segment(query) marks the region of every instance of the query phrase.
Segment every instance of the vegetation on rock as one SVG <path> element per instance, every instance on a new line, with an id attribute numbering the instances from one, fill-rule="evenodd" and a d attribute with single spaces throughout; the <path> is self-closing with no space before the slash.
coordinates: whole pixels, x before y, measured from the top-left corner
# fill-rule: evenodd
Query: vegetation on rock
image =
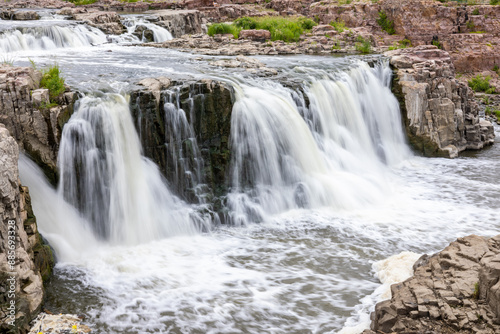
<path id="1" fill-rule="evenodd" d="M 302 34 L 312 29 L 312 28 L 318 24 L 309 18 L 301 17 L 298 18 L 294 17 L 284 17 L 267 16 L 263 17 L 243 17 L 234 21 L 234 23 L 238 28 L 247 30 L 248 29 L 259 29 L 268 30 L 271 34 L 271 41 L 281 40 L 287 42 L 297 42 Z"/>
<path id="2" fill-rule="evenodd" d="M 207 33 L 209 36 L 213 36 L 217 34 L 231 34 L 233 35 L 235 39 L 239 37 L 240 28 L 232 24 L 222 23 L 216 23 L 209 26 L 208 29 Z"/>
<path id="3" fill-rule="evenodd" d="M 362 36 L 358 36 L 357 39 L 357 41 L 355 45 L 356 50 L 364 54 L 367 54 L 371 52 L 371 48 L 372 48 L 370 41 L 368 39 L 364 39 Z"/>
<path id="4" fill-rule="evenodd" d="M 470 80 L 468 82 L 469 87 L 471 87 L 474 91 L 479 92 L 484 92 L 488 94 L 492 94 L 495 93 L 495 88 L 490 85 L 491 76 L 484 76 L 480 74 L 477 75 Z"/>
<path id="5" fill-rule="evenodd" d="M 56 103 L 56 99 L 64 92 L 65 88 L 64 84 L 65 82 L 61 75 L 59 67 L 56 63 L 48 68 L 42 70 L 42 78 L 40 82 L 41 87 L 49 89 L 49 95 L 51 103 Z"/>
<path id="6" fill-rule="evenodd" d="M 385 11 L 380 11 L 379 14 L 379 19 L 377 19 L 377 23 L 379 24 L 382 29 L 382 30 L 386 31 L 389 35 L 391 35 L 395 34 L 394 22 L 388 19 L 387 15 Z"/>
<path id="7" fill-rule="evenodd" d="M 346 26 L 344 21 L 340 19 L 336 20 L 338 21 L 334 21 L 330 22 L 330 25 L 333 26 L 336 31 L 340 33 L 345 32 L 343 31 L 347 30 Z"/>

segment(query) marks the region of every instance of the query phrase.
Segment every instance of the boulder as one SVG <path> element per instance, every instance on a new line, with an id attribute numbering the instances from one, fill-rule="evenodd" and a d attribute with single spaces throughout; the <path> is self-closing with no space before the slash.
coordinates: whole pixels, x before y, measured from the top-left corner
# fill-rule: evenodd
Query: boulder
<path id="1" fill-rule="evenodd" d="M 239 38 L 243 39 L 247 39 L 255 41 L 259 41 L 262 42 L 271 38 L 271 33 L 267 30 L 241 30 L 239 36 Z"/>

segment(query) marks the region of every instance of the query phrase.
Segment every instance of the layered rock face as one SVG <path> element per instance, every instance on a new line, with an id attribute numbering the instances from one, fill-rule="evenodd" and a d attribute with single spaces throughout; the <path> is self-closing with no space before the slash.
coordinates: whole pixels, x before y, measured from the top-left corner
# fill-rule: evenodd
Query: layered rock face
<path id="1" fill-rule="evenodd" d="M 181 83 L 171 82 L 168 78 L 144 79 L 140 84 L 145 88 L 133 92 L 131 96 L 131 109 L 138 128 L 145 155 L 153 160 L 158 166 L 178 195 L 189 201 L 195 201 L 195 194 L 191 184 L 196 169 L 201 168 L 200 182 L 208 186 L 207 192 L 217 196 L 221 196 L 227 193 L 227 177 L 230 161 L 229 141 L 232 107 L 232 88 L 221 82 L 209 80 L 194 81 Z M 199 157 L 203 158 L 203 162 L 200 166 Z"/>
<path id="2" fill-rule="evenodd" d="M 61 96 L 57 106 L 51 107 L 49 103 L 49 93 L 47 89 L 38 89 L 42 73 L 31 68 L 5 66 L 0 66 L 0 123 L 4 124 L 18 143 L 20 147 L 30 155 L 44 171 L 51 182 L 55 184 L 57 179 L 56 160 L 62 128 L 73 112 L 73 105 L 76 95 L 70 91 Z"/>
<path id="3" fill-rule="evenodd" d="M 171 33 L 173 37 L 180 37 L 183 35 L 198 34 L 202 32 L 200 12 L 196 10 L 163 10 L 157 11 L 151 13 L 153 18 L 152 22 L 167 29 Z"/>
<path id="4" fill-rule="evenodd" d="M 112 34 L 119 35 L 125 32 L 126 29 L 121 22 L 121 16 L 114 12 L 110 12 L 98 11 L 94 9 L 90 9 L 78 7 L 79 8 L 64 8 L 57 13 L 61 15 L 65 15 L 75 20 L 81 21 L 89 25 L 97 28 L 101 30 L 107 34 Z"/>
<path id="5" fill-rule="evenodd" d="M 493 334 L 500 332 L 500 261 L 500 235 L 489 239 L 472 235 L 454 241 L 441 252 L 429 257 L 425 255 L 414 265 L 414 276 L 403 282 L 391 286 L 392 298 L 377 304 L 375 311 L 372 315 L 372 330 L 382 333 L 471 333 Z M 374 332 L 365 330 L 365 334 Z"/>
<path id="6" fill-rule="evenodd" d="M 390 51 L 385 54 L 391 58 L 391 65 L 395 68 L 394 85 L 394 91 L 400 102 L 405 122 L 406 131 L 411 145 L 426 156 L 435 156 L 456 157 L 459 152 L 468 149 L 480 149 L 494 142 L 494 129 L 489 121 L 480 121 L 478 114 L 478 106 L 475 100 L 473 91 L 466 85 L 455 79 L 455 71 L 449 54 L 433 46 L 422 46 L 414 48 Z"/>
<path id="7" fill-rule="evenodd" d="M 44 244 L 37 230 L 36 220 L 31 207 L 28 189 L 21 186 L 18 173 L 18 145 L 4 125 L 0 123 L 0 284 L 0 333 L 26 333 L 29 329 L 28 324 L 40 310 L 43 299 L 43 280 L 50 276 L 54 261 L 50 247 Z"/>

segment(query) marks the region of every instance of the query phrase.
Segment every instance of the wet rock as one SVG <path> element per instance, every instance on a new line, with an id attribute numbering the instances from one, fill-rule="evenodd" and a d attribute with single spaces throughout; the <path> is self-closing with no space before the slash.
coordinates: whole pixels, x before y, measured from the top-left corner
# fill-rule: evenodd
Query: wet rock
<path id="1" fill-rule="evenodd" d="M 489 239 L 473 235 L 457 239 L 442 251 L 421 261 L 415 270 L 414 276 L 403 282 L 391 286 L 392 299 L 378 303 L 372 316 L 371 330 L 380 333 L 487 333 L 500 333 L 500 327 L 496 319 L 499 315 L 500 299 L 497 294 L 500 277 L 500 235 Z"/>
<path id="2" fill-rule="evenodd" d="M 229 142 L 231 118 L 233 103 L 233 89 L 222 82 L 207 79 L 198 81 L 187 79 L 182 82 L 175 82 L 166 78 L 150 79 L 139 82 L 144 88 L 133 91 L 131 95 L 131 108 L 134 119 L 140 120 L 137 125 L 145 155 L 154 161 L 172 186 L 173 190 L 180 196 L 189 201 L 197 200 L 189 186 L 183 183 L 183 178 L 178 176 L 184 174 L 184 167 L 165 149 L 165 145 L 170 145 L 173 139 L 166 131 L 171 125 L 164 109 L 165 101 L 169 101 L 175 96 L 174 101 L 179 101 L 179 106 L 185 113 L 187 119 L 193 129 L 204 163 L 203 173 L 202 177 L 210 194 L 218 197 L 227 194 L 227 176 L 229 172 L 230 156 Z M 193 156 L 188 155 L 185 160 L 192 160 Z"/>
<path id="3" fill-rule="evenodd" d="M 12 16 L 12 19 L 15 20 L 37 20 L 41 17 L 34 11 L 15 11 Z"/>
<path id="4" fill-rule="evenodd" d="M 109 12 L 99 11 L 95 9 L 91 8 L 65 8 L 58 12 L 58 14 L 68 16 L 72 19 L 76 20 L 81 21 L 89 25 L 97 28 L 103 31 L 104 33 L 109 34 L 119 35 L 127 31 L 121 22 L 121 17 L 115 12 Z"/>
<path id="5" fill-rule="evenodd" d="M 48 105 L 47 90 L 38 88 L 42 73 L 31 68 L 6 66 L 0 66 L 0 123 L 4 124 L 23 150 L 31 156 L 44 171 L 51 182 L 56 183 L 57 177 L 56 159 L 63 126 L 73 112 L 73 104 L 76 98 L 74 93 L 68 91 L 60 97 L 57 106 Z"/>
<path id="6" fill-rule="evenodd" d="M 395 68 L 394 91 L 400 102 L 404 117 L 406 130 L 410 142 L 415 149 L 427 156 L 457 157 L 458 153 L 467 149 L 477 150 L 494 143 L 494 134 L 493 129 L 487 120 L 480 123 L 477 103 L 474 98 L 474 93 L 467 85 L 455 79 L 455 71 L 450 55 L 434 46 L 422 46 L 413 48 L 390 51 L 385 54 L 391 58 L 391 65 Z"/>
<path id="7" fill-rule="evenodd" d="M 0 123 L 0 263 L 0 283 L 3 288 L 0 292 L 0 333 L 25 333 L 29 328 L 28 324 L 40 310 L 44 296 L 43 279 L 48 279 L 55 263 L 49 247 L 44 244 L 38 232 L 35 218 L 31 206 L 31 202 L 27 188 L 21 186 L 19 179 L 18 164 L 19 153 L 18 145 L 5 126 Z M 10 235 L 14 239 L 9 239 Z"/>
<path id="8" fill-rule="evenodd" d="M 270 39 L 271 37 L 271 33 L 267 30 L 241 30 L 240 33 L 239 38 L 246 39 L 254 41 L 258 41 L 263 42 Z"/>
<path id="9" fill-rule="evenodd" d="M 139 39 L 144 41 L 147 42 L 153 42 L 154 40 L 154 35 L 153 31 L 149 30 L 146 26 L 140 25 L 138 25 L 135 30 L 133 34 L 139 38 Z"/>

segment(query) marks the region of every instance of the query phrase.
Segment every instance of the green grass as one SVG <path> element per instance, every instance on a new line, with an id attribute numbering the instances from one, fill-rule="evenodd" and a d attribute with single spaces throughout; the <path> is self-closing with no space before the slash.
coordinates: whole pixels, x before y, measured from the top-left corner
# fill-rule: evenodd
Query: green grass
<path id="1" fill-rule="evenodd" d="M 393 43 L 393 45 L 389 47 L 389 50 L 403 49 L 405 48 L 412 47 L 411 41 L 407 39 L 404 39 Z"/>
<path id="2" fill-rule="evenodd" d="M 40 82 L 40 87 L 47 88 L 49 91 L 49 95 L 51 103 L 57 103 L 56 99 L 65 91 L 65 85 L 64 87 L 65 80 L 62 78 L 59 67 L 56 63 L 54 65 L 42 70 L 42 78 Z"/>
<path id="3" fill-rule="evenodd" d="M 370 41 L 358 35 L 356 44 L 355 45 L 356 50 L 364 54 L 372 53 L 371 52 L 371 46 L 372 48 Z"/>
<path id="4" fill-rule="evenodd" d="M 213 24 L 208 27 L 208 35 L 211 36 L 218 34 L 232 34 L 236 40 L 239 36 L 239 33 L 241 29 L 240 29 L 236 26 L 232 24 L 222 23 L 215 23 L 217 24 Z"/>
<path id="5" fill-rule="evenodd" d="M 331 21 L 330 24 L 337 32 L 341 33 L 348 29 L 346 27 L 346 26 L 344 21 L 340 19 L 336 20 L 338 21 Z"/>
<path id="6" fill-rule="evenodd" d="M 440 49 L 442 49 L 442 44 L 437 40 L 433 40 L 432 42 L 432 46 L 433 45 L 439 48 Z"/>
<path id="7" fill-rule="evenodd" d="M 490 0 L 490 5 L 496 5 L 500 4 L 500 0 Z"/>
<path id="8" fill-rule="evenodd" d="M 488 94 L 492 94 L 495 93 L 495 88 L 490 85 L 491 76 L 487 76 L 485 77 L 479 74 L 467 82 L 469 83 L 468 84 L 474 91 L 479 92 L 484 92 Z"/>
<path id="9" fill-rule="evenodd" d="M 472 13 L 472 15 L 479 15 L 479 9 L 477 8 L 475 8 Z"/>
<path id="10" fill-rule="evenodd" d="M 312 29 L 312 28 L 318 24 L 309 18 L 300 17 L 300 18 L 268 16 L 262 17 L 243 17 L 235 20 L 233 24 L 241 30 L 256 29 L 261 29 L 270 31 L 272 41 L 281 40 L 287 42 L 297 42 L 302 34 Z"/>
<path id="11" fill-rule="evenodd" d="M 386 31 L 389 35 L 391 35 L 395 34 L 394 22 L 388 19 L 387 15 L 385 11 L 380 11 L 379 14 L 379 19 L 377 19 L 377 23 L 381 26 L 382 30 Z"/>

